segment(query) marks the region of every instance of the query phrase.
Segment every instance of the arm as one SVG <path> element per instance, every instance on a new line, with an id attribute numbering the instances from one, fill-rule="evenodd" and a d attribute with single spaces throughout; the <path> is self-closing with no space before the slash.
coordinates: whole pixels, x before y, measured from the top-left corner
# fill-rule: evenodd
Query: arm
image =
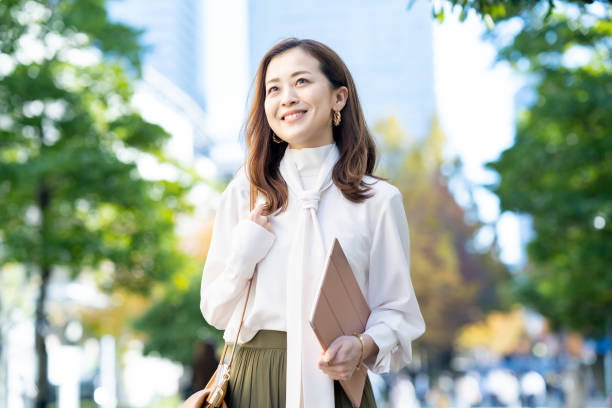
<path id="1" fill-rule="evenodd" d="M 200 310 L 208 323 L 219 329 L 226 328 L 239 301 L 246 292 L 248 281 L 252 277 L 256 264 L 263 259 L 271 247 L 275 238 L 274 234 L 259 224 L 247 218 L 240 220 L 240 214 L 248 213 L 248 191 L 241 190 L 238 182 L 235 178 L 228 186 L 222 195 L 215 219 L 211 241 L 202 276 Z"/>
<path id="2" fill-rule="evenodd" d="M 369 336 L 378 347 L 378 352 L 369 356 L 364 363 L 375 373 L 384 373 L 391 370 L 397 371 L 412 360 L 411 342 L 425 332 L 425 323 L 421 314 L 410 277 L 410 248 L 408 226 L 400 192 L 396 191 L 383 208 L 375 228 L 370 254 L 368 289 L 367 301 L 371 308 L 371 314 L 368 320 L 364 334 Z"/>
<path id="3" fill-rule="evenodd" d="M 365 345 L 365 349 L 364 364 L 369 367 L 374 363 L 376 357 L 380 351 L 378 346 L 370 335 L 365 332 L 362 336 Z"/>
<path id="4" fill-rule="evenodd" d="M 371 314 L 362 337 L 364 350 L 364 365 L 376 373 L 384 373 L 392 369 L 396 371 L 411 361 L 411 341 L 424 333 L 425 327 L 410 280 L 408 227 L 400 193 L 396 191 L 389 201 L 384 205 L 374 231 L 370 255 L 367 301 L 371 309 Z M 318 367 L 331 378 L 337 380 L 349 379 L 361 357 L 362 343 L 356 336 L 341 336 L 334 340 L 328 349 L 320 355 Z"/>

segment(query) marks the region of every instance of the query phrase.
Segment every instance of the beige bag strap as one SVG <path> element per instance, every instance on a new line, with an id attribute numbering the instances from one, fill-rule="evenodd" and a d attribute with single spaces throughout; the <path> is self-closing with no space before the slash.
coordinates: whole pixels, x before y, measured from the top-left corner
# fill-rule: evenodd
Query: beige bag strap
<path id="1" fill-rule="evenodd" d="M 246 298 L 242 313 L 240 323 L 237 332 L 235 340 L 232 347 L 232 351 L 229 363 L 228 362 L 227 371 L 229 372 L 234 358 L 236 346 L 237 344 L 244 317 L 253 281 L 253 277 L 249 281 L 249 285 Z M 257 194 L 257 190 L 251 183 L 250 188 L 250 210 L 252 211 L 255 205 Z M 223 364 L 225 357 L 228 345 L 225 344 L 222 356 L 219 364 Z M 254 267 L 257 268 L 257 265 Z"/>

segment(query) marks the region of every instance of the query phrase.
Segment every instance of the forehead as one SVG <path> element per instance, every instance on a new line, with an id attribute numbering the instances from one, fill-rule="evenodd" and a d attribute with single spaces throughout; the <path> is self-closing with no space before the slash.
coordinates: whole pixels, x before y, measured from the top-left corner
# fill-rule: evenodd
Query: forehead
<path id="1" fill-rule="evenodd" d="M 268 66 L 265 78 L 265 81 L 275 78 L 289 77 L 294 72 L 304 70 L 308 71 L 314 74 L 320 73 L 319 65 L 319 61 L 299 47 L 295 47 L 280 54 L 272 58 Z"/>

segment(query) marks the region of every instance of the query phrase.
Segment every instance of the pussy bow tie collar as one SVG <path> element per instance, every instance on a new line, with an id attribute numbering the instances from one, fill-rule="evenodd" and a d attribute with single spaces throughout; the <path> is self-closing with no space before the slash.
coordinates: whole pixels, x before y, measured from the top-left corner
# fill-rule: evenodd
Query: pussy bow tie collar
<path id="1" fill-rule="evenodd" d="M 289 187 L 290 199 L 296 199 L 300 207 L 296 230 L 289 254 L 289 262 L 287 272 L 287 353 L 286 408 L 334 408 L 334 392 L 333 381 L 318 368 L 318 359 L 323 350 L 308 322 L 320 277 L 323 271 L 325 255 L 325 245 L 317 213 L 322 194 L 332 185 L 332 170 L 339 157 L 338 147 L 334 144 L 323 160 L 315 183 L 312 189 L 304 190 L 300 178 L 299 172 L 295 162 L 290 154 L 285 154 L 278 169 Z"/>

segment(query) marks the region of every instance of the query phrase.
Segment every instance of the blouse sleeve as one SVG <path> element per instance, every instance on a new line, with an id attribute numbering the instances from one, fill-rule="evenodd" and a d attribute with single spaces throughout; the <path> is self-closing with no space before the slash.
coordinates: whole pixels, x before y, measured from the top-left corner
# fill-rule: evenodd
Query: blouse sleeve
<path id="1" fill-rule="evenodd" d="M 409 236 L 408 226 L 400 192 L 396 190 L 395 194 L 387 201 L 375 227 L 370 254 L 367 299 L 371 309 L 371 314 L 367 322 L 365 334 L 370 335 L 379 348 L 375 361 L 367 364 L 368 368 L 377 373 L 384 373 L 392 370 L 397 372 L 412 360 L 411 342 L 425 332 L 425 324 L 415 294 L 410 277 Z"/>
<path id="2" fill-rule="evenodd" d="M 203 270 L 201 285 L 201 292 L 200 309 L 207 322 L 218 329 L 225 329 L 229 322 L 238 302 L 246 292 L 248 281 L 252 277 L 256 264 L 265 257 L 274 242 L 275 235 L 256 223 L 245 218 L 240 220 L 240 205 L 244 206 L 243 213 L 248 212 L 248 190 L 242 193 L 237 179 L 233 179 L 223 193 L 216 213 L 210 245 Z"/>

